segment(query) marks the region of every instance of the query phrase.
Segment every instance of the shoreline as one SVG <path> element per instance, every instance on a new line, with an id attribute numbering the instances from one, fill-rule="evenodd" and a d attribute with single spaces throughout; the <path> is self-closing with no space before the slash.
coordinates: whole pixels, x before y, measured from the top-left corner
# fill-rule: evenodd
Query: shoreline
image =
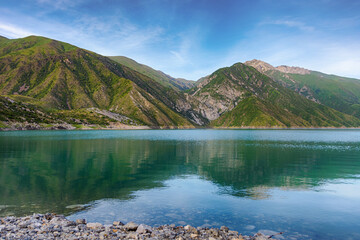
<path id="1" fill-rule="evenodd" d="M 30 130 L 32 131 L 37 130 L 41 131 L 46 130 L 197 130 L 201 129 L 206 130 L 360 130 L 360 127 L 205 127 L 183 126 L 178 126 L 162 127 L 132 125 L 118 124 L 110 125 L 105 127 L 98 125 L 80 125 L 74 126 L 70 124 L 50 124 L 26 123 L 7 123 L 7 127 L 1 127 L 0 123 L 0 132 L 13 131 L 25 131 Z"/>
<path id="2" fill-rule="evenodd" d="M 224 226 L 220 228 L 211 228 L 193 227 L 189 225 L 184 226 L 164 225 L 153 227 L 143 224 L 139 224 L 132 222 L 124 224 L 119 221 L 115 221 L 110 225 L 104 225 L 100 223 L 87 223 L 85 219 L 78 219 L 74 222 L 67 219 L 62 215 L 48 213 L 46 214 L 35 214 L 23 217 L 14 217 L 12 216 L 0 218 L 0 239 L 154 239 L 174 239 L 178 240 L 195 239 L 202 239 L 215 240 L 219 239 L 240 240 L 261 240 L 272 239 L 281 233 L 269 236 L 258 233 L 253 236 L 245 236 Z"/>

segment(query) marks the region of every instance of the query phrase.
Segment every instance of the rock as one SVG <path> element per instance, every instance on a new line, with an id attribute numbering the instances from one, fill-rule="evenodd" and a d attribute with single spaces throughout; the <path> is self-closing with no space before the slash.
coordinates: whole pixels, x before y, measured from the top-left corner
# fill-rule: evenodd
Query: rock
<path id="1" fill-rule="evenodd" d="M 126 238 L 129 239 L 137 239 L 138 235 L 136 232 L 131 232 L 127 234 Z"/>
<path id="2" fill-rule="evenodd" d="M 108 236 L 108 233 L 104 232 L 102 232 L 99 234 L 99 238 L 101 239 L 105 239 L 108 238 L 109 234 Z"/>
<path id="3" fill-rule="evenodd" d="M 187 231 L 190 231 L 192 227 L 189 225 L 187 225 L 183 228 Z"/>
<path id="4" fill-rule="evenodd" d="M 210 228 L 210 231 L 211 235 L 215 237 L 219 237 L 219 230 L 217 229 L 212 228 L 211 230 Z"/>
<path id="5" fill-rule="evenodd" d="M 268 240 L 268 237 L 267 237 L 261 233 L 257 233 L 256 235 L 255 233 L 253 240 Z"/>
<path id="6" fill-rule="evenodd" d="M 216 240 L 220 239 L 239 240 L 266 240 L 268 234 L 260 232 L 254 236 L 245 236 L 244 238 L 235 231 L 232 231 L 223 226 L 221 229 L 215 228 L 210 229 L 205 227 L 199 227 L 195 228 L 189 225 L 183 227 L 181 226 L 175 227 L 171 225 L 162 225 L 158 227 L 153 227 L 143 224 L 138 225 L 132 221 L 123 226 L 121 222 L 116 221 L 111 225 L 103 225 L 100 223 L 88 223 L 83 219 L 79 219 L 75 222 L 71 221 L 60 215 L 49 214 L 47 215 L 33 215 L 29 217 L 23 217 L 19 218 L 13 217 L 0 218 L 0 239 L 27 239 L 31 240 L 58 239 L 67 239 L 71 240 L 80 239 L 150 239 L 154 240 L 159 239 L 174 239 L 178 240 L 197 239 L 203 239 Z"/>
<path id="7" fill-rule="evenodd" d="M 32 223 L 29 221 L 24 221 L 26 222 L 21 222 L 18 226 L 21 228 L 26 228 Z"/>
<path id="8" fill-rule="evenodd" d="M 100 223 L 96 223 L 98 222 L 94 223 L 87 223 L 86 227 L 88 228 L 97 230 L 102 228 L 104 226 Z"/>
<path id="9" fill-rule="evenodd" d="M 52 219 L 54 215 L 50 213 L 46 213 L 44 216 L 46 220 L 51 220 Z"/>
<path id="10" fill-rule="evenodd" d="M 229 228 L 225 226 L 221 226 L 220 230 L 226 232 L 230 231 L 229 230 Z"/>
<path id="11" fill-rule="evenodd" d="M 40 228 L 42 226 L 41 223 L 37 222 L 31 224 L 27 227 L 34 229 Z"/>
<path id="12" fill-rule="evenodd" d="M 142 224 L 140 224 L 137 228 L 136 232 L 140 234 L 149 233 L 153 232 L 152 231 L 152 228 L 150 226 Z"/>
<path id="13" fill-rule="evenodd" d="M 124 224 L 122 222 L 118 221 L 114 221 L 113 224 L 115 226 L 123 226 Z"/>
<path id="14" fill-rule="evenodd" d="M 86 220 L 84 219 L 77 219 L 76 222 L 76 224 L 86 224 Z"/>
<path id="15" fill-rule="evenodd" d="M 70 221 L 67 220 L 67 218 L 66 220 L 64 216 L 60 215 L 56 216 L 54 216 L 50 221 L 49 223 L 55 225 L 64 226 L 68 225 Z"/>
<path id="16" fill-rule="evenodd" d="M 126 230 L 131 231 L 136 231 L 139 225 L 131 221 L 132 222 L 130 222 L 123 226 Z"/>

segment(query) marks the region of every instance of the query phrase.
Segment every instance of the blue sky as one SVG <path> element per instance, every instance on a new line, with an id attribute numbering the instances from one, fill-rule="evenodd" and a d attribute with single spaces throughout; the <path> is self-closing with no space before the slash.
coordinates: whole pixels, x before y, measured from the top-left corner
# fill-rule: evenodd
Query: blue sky
<path id="1" fill-rule="evenodd" d="M 242 62 L 256 58 L 267 62 L 275 66 L 282 65 L 299 66 L 314 70 L 345 76 L 360 78 L 360 1 L 348 0 L 275 0 L 178 0 L 68 0 L 0 0 L 0 35 L 12 38 L 23 37 L 29 35 L 39 35 L 67 42 L 104 55 L 121 55 L 126 56 L 176 77 L 181 77 L 194 80 L 209 74 L 220 67 L 229 66 L 236 62 Z"/>

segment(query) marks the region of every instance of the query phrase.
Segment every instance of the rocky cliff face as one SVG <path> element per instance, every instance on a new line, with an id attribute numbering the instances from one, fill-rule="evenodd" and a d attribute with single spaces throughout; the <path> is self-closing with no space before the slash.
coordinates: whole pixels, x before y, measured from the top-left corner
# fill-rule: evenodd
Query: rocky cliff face
<path id="1" fill-rule="evenodd" d="M 310 72 L 311 71 L 300 67 L 290 67 L 288 66 L 282 65 L 275 68 L 281 72 L 286 73 L 299 74 L 304 75 L 312 73 Z"/>
<path id="2" fill-rule="evenodd" d="M 275 67 L 263 61 L 255 59 L 254 59 L 250 61 L 247 61 L 243 64 L 254 67 L 256 69 L 260 72 L 265 73 L 271 70 L 276 70 L 285 73 L 299 74 L 303 75 L 312 73 L 311 72 L 310 70 L 304 68 L 298 67 L 289 66 L 283 65 Z"/>
<path id="3" fill-rule="evenodd" d="M 245 62 L 246 65 L 251 66 L 258 70 L 260 72 L 265 74 L 285 87 L 290 89 L 296 92 L 310 100 L 317 103 L 321 103 L 314 95 L 312 91 L 307 85 L 301 86 L 294 80 L 292 74 L 306 75 L 311 73 L 311 71 L 303 68 L 297 67 L 291 67 L 283 65 L 281 66 L 275 67 L 265 62 L 255 59 L 250 61 Z"/>
<path id="4" fill-rule="evenodd" d="M 360 118 L 360 83 L 359 79 L 355 79 L 326 74 L 297 67 L 280 66 L 275 68 L 268 67 L 269 64 L 257 60 L 254 60 L 244 63 L 255 68 L 268 76 L 283 86 L 296 92 L 310 100 L 316 103 L 322 104 L 335 109 L 341 112 L 355 116 Z M 263 66 L 267 66 L 267 68 L 261 67 Z"/>
<path id="5" fill-rule="evenodd" d="M 248 61 L 247 61 L 243 64 L 250 66 L 251 66 L 258 70 L 259 72 L 264 73 L 270 70 L 275 70 L 275 67 L 263 61 L 255 59 L 252 60 Z"/>
<path id="6" fill-rule="evenodd" d="M 240 85 L 235 82 L 229 81 L 223 83 L 218 85 L 210 90 L 211 91 L 207 90 L 207 86 L 215 79 L 218 77 L 218 73 L 214 73 L 199 84 L 195 90 L 190 94 L 189 98 L 195 107 L 194 109 L 198 112 L 204 117 L 209 120 L 214 120 L 220 117 L 220 115 L 227 111 L 231 110 L 235 107 L 237 102 L 241 97 L 243 93 L 240 88 Z"/>

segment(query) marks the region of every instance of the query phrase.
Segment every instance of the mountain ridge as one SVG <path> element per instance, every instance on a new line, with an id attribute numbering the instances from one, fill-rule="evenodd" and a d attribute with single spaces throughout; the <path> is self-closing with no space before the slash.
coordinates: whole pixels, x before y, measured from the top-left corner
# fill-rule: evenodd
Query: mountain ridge
<path id="1" fill-rule="evenodd" d="M 264 62 L 254 62 L 256 66 L 249 66 L 251 61 L 244 63 L 237 63 L 229 67 L 221 68 L 196 82 L 174 78 L 164 73 L 125 57 L 106 57 L 70 44 L 39 36 L 30 36 L 25 38 L 15 39 L 1 39 L 0 44 L 0 93 L 4 110 L 0 112 L 0 128 L 20 122 L 44 121 L 44 124 L 61 124 L 116 127 L 115 123 L 137 127 L 145 126 L 154 128 L 233 127 L 360 127 L 359 119 L 324 105 L 312 95 L 304 96 L 306 91 L 291 89 L 289 82 L 296 82 L 295 76 L 308 76 L 314 72 L 302 68 L 282 66 L 276 68 Z M 291 76 L 286 81 L 269 76 L 269 72 Z M 37 118 L 33 116 L 37 111 L 43 117 Z M 310 93 L 313 91 L 310 87 L 306 90 Z"/>
<path id="2" fill-rule="evenodd" d="M 263 126 L 268 127 L 306 127 L 313 126 L 317 127 L 338 126 L 351 126 L 352 124 L 359 125 L 359 119 L 344 114 L 325 106 L 312 102 L 304 97 L 282 86 L 267 76 L 261 73 L 254 68 L 241 63 L 236 63 L 230 67 L 222 68 L 216 71 L 200 84 L 190 91 L 190 95 L 199 101 L 198 111 L 206 116 L 211 116 L 210 126 L 242 127 L 246 126 L 257 127 Z M 263 123 L 268 121 L 268 125 Z"/>
<path id="3" fill-rule="evenodd" d="M 192 125 L 189 121 L 173 109 L 184 101 L 175 93 L 170 96 L 163 93 L 171 91 L 150 78 L 143 75 L 98 54 L 78 48 L 72 45 L 41 37 L 31 36 L 27 38 L 6 41 L 0 45 L 0 95 L 25 95 L 46 108 L 64 109 L 66 110 L 96 107 L 122 113 L 131 118 L 151 126 L 163 126 Z"/>
<path id="4" fill-rule="evenodd" d="M 355 116 L 359 118 L 360 116 L 360 80 L 352 78 L 342 77 L 334 75 L 325 74 L 320 72 L 305 69 L 305 71 L 298 72 L 294 71 L 290 72 L 285 72 L 273 67 L 269 64 L 259 60 L 246 61 L 245 64 L 255 67 L 258 70 L 284 86 L 304 96 L 314 102 L 322 104 L 335 109 L 341 112 Z M 263 65 L 270 66 L 270 68 L 264 68 Z"/>
<path id="5" fill-rule="evenodd" d="M 175 78 L 159 70 L 156 70 L 146 65 L 139 63 L 134 60 L 124 56 L 109 56 L 109 58 L 117 62 L 135 70 L 151 78 L 168 87 L 171 87 L 177 90 L 186 90 L 194 86 L 195 85 L 195 81 L 188 80 L 181 78 Z"/>

